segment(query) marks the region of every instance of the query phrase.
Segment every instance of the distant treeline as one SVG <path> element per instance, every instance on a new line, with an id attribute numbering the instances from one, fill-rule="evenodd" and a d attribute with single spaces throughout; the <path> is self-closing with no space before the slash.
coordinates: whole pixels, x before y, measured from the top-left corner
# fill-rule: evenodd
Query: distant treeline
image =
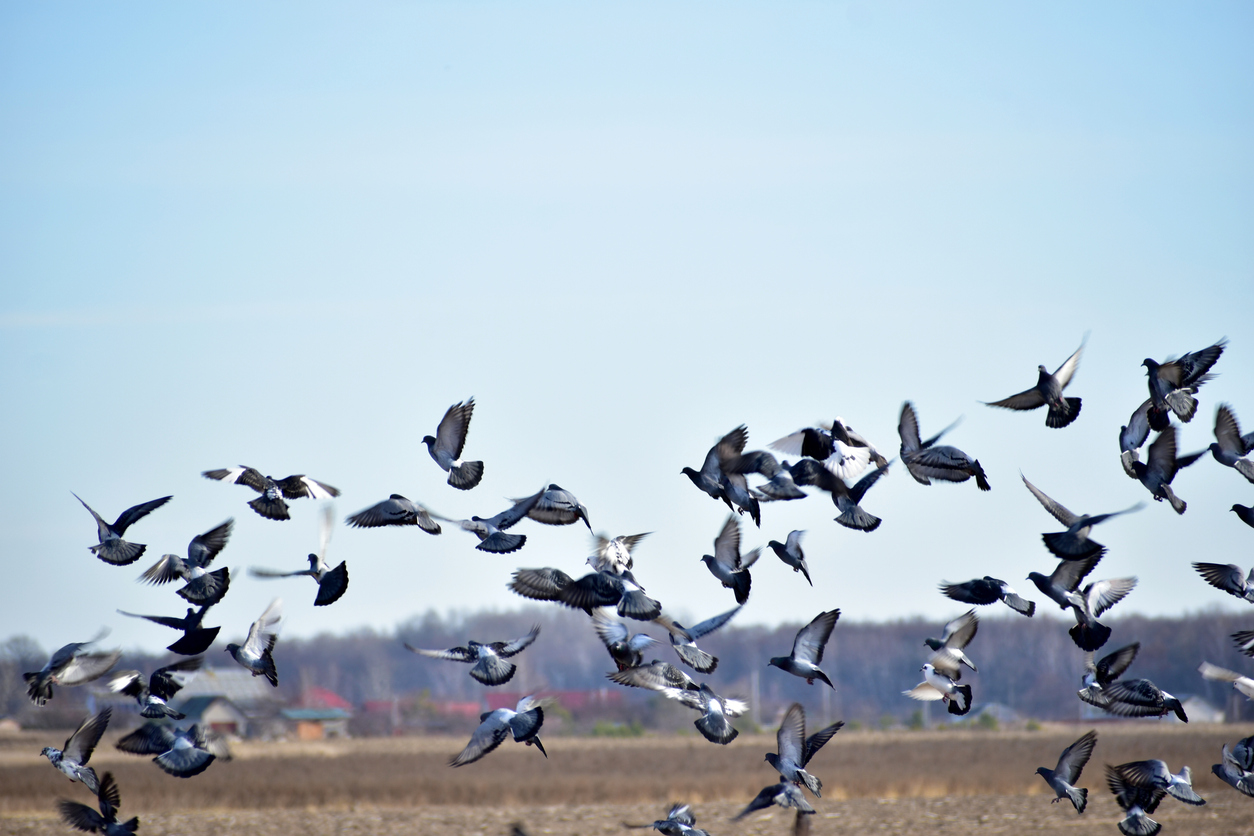
<path id="1" fill-rule="evenodd" d="M 514 639 L 539 623 L 541 638 L 517 658 L 518 674 L 502 689 L 530 693 L 551 690 L 620 689 L 605 677 L 615 667 L 582 612 L 539 606 L 516 611 L 442 616 L 433 611 L 410 619 L 391 633 L 368 631 L 279 641 L 275 655 L 283 698 L 294 699 L 309 685 L 330 689 L 355 705 L 423 694 L 427 700 L 479 700 L 486 689 L 467 675 L 468 666 L 413 655 L 401 643 L 428 648 L 450 648 L 474 639 L 482 642 Z M 797 700 L 821 715 L 868 724 L 890 718 L 903 722 L 921 707 L 901 693 L 921 681 L 920 668 L 929 653 L 922 639 L 939 634 L 942 624 L 917 618 L 885 623 L 838 621 L 822 663 L 837 687 L 824 707 L 821 682 L 812 686 L 767 665 L 769 657 L 788 654 L 800 622 L 772 628 L 731 624 L 700 642 L 720 659 L 718 669 L 706 678 L 717 693 L 750 699 L 757 673 L 758 718 L 769 726 L 786 704 Z M 1013 615 L 984 618 L 968 651 L 980 671 L 963 677 L 973 685 L 975 706 L 999 702 L 1032 719 L 1057 720 L 1077 718 L 1082 705 L 1076 697 L 1085 658 L 1066 633 L 1071 622 L 1040 613 L 1031 619 Z M 1149 679 L 1182 699 L 1193 694 L 1246 720 L 1254 715 L 1226 684 L 1203 680 L 1196 668 L 1204 660 L 1248 674 L 1251 662 L 1234 649 L 1230 634 L 1254 627 L 1254 617 L 1209 613 L 1180 618 L 1127 617 L 1108 620 L 1114 634 L 1099 656 L 1131 642 L 1141 642 L 1140 654 L 1127 676 Z M 60 689 L 48 708 L 34 709 L 26 698 L 21 672 L 40 669 L 48 651 L 21 635 L 0 644 L 0 716 L 14 715 L 20 722 L 61 725 L 60 713 L 79 719 L 86 689 Z M 622 719 L 670 726 L 686 715 L 660 706 L 658 696 L 629 689 Z M 661 627 L 632 621 L 631 630 L 648 632 L 661 641 L 647 657 L 679 663 Z M 173 657 L 126 654 L 118 666 L 149 670 Z M 932 711 L 933 720 L 944 715 L 938 704 Z"/>

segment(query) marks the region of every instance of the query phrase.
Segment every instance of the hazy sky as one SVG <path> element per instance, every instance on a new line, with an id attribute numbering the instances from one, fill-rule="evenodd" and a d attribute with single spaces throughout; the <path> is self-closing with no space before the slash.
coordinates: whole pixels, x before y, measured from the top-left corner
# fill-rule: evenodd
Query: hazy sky
<path id="1" fill-rule="evenodd" d="M 947 440 L 981 460 L 994 487 L 916 484 L 899 465 L 862 503 L 885 522 L 871 535 L 840 528 L 827 495 L 764 507 L 762 531 L 746 525 L 746 548 L 804 527 L 814 589 L 769 554 L 759 563 L 743 623 L 806 619 L 833 606 L 855 619 L 960 613 L 935 585 L 992 573 L 1039 600 L 1025 574 L 1055 566 L 1039 535 L 1059 527 L 1019 483 L 1019 470 L 1074 512 L 1110 512 L 1149 497 L 1118 465 L 1117 431 L 1147 394 L 1141 363 L 1231 340 L 1180 448 L 1208 445 L 1216 403 L 1227 401 L 1254 431 L 1254 12 L 1248 4 L 710 3 L 452 3 L 8 5 L 0 7 L 0 423 L 9 477 L 0 488 L 5 583 L 0 584 L 0 638 L 28 632 L 49 650 L 111 625 L 114 643 L 156 651 L 175 638 L 169 630 L 115 615 L 115 608 L 181 616 L 176 589 L 135 584 L 141 569 L 232 515 L 237 529 L 217 565 L 233 567 L 232 591 L 207 621 L 238 637 L 276 594 L 289 604 L 285 636 L 393 625 L 417 613 L 521 605 L 505 585 L 515 567 L 550 565 L 578 574 L 590 549 L 586 529 L 519 525 L 530 541 L 515 555 L 482 554 L 469 533 L 336 529 L 330 558 L 349 561 L 351 588 L 337 605 L 314 611 L 311 581 L 254 581 L 244 566 L 299 567 L 317 544 L 317 504 L 298 500 L 287 524 L 263 520 L 244 505 L 254 493 L 200 478 L 201 470 L 247 463 L 277 477 L 303 472 L 341 488 L 340 519 L 398 491 L 448 516 L 490 515 L 552 480 L 579 495 L 599 532 L 656 532 L 637 549 L 637 576 L 669 611 L 703 619 L 734 603 L 701 563 L 727 513 L 682 476 L 724 432 L 747 422 L 751 449 L 836 414 L 892 453 L 901 401 L 915 401 L 925 435 L 966 416 Z M 1103 526 L 1096 538 L 1111 548 L 1094 576 L 1139 575 L 1140 587 L 1114 612 L 1160 614 L 1246 606 L 1208 586 L 1188 567 L 1194 559 L 1249 565 L 1254 536 L 1227 508 L 1254 501 L 1254 487 L 1208 458 L 1176 478 L 1186 516 L 1161 503 Z M 1045 429 L 1043 412 L 1011 413 L 980 405 L 1031 386 L 1037 364 L 1057 367 L 1091 333 L 1070 394 L 1085 399 L 1080 420 L 1063 431 Z M 484 482 L 468 494 L 450 488 L 420 442 L 451 403 L 476 396 L 466 456 L 486 461 Z M 71 490 L 111 520 L 127 506 L 170 493 L 175 499 L 130 531 L 149 553 L 120 569 L 91 556 L 96 527 Z"/>

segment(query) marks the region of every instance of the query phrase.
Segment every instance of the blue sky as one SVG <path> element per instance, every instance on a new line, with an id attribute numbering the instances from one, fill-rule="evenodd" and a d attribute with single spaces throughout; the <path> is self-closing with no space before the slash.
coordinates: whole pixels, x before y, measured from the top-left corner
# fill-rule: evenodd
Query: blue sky
<path id="1" fill-rule="evenodd" d="M 1019 470 L 1073 511 L 1113 511 L 1148 497 L 1118 466 L 1117 429 L 1146 395 L 1142 362 L 1231 340 L 1180 448 L 1209 444 L 1215 404 L 1228 401 L 1254 430 L 1254 343 L 1247 326 L 1254 296 L 1254 14 L 1246 4 L 1045 4 L 529 4 L 479 3 L 188 5 L 133 3 L 115 7 L 14 5 L 0 9 L 0 385 L 9 476 L 0 490 L 8 580 L 0 590 L 0 637 L 26 631 L 50 648 L 112 626 L 115 642 L 157 651 L 171 635 L 112 612 L 182 613 L 175 590 L 135 584 L 140 569 L 232 515 L 238 525 L 219 563 L 233 567 L 233 590 L 209 620 L 238 636 L 277 593 L 288 601 L 287 635 L 389 626 L 428 609 L 512 608 L 522 602 L 504 587 L 515 567 L 553 565 L 575 574 L 589 551 L 586 530 L 520 525 L 528 546 L 508 557 L 476 552 L 471 534 L 336 530 L 330 556 L 349 561 L 351 589 L 339 604 L 314 612 L 312 583 L 253 581 L 244 566 L 300 567 L 317 544 L 317 506 L 295 502 L 291 523 L 262 521 L 244 505 L 252 492 L 200 479 L 201 470 L 247 463 L 276 476 L 303 472 L 342 488 L 340 518 L 398 491 L 448 516 L 490 515 L 551 480 L 578 494 L 600 532 L 657 532 L 638 548 L 639 579 L 670 610 L 703 618 L 732 604 L 701 563 L 726 514 L 680 475 L 724 432 L 747 422 L 751 448 L 834 414 L 894 452 L 901 401 L 914 400 L 926 435 L 965 415 L 948 440 L 981 460 L 995 489 L 917 485 L 899 466 L 863 503 L 885 523 L 869 536 L 840 528 L 826 496 L 764 508 L 762 532 L 745 529 L 747 547 L 804 527 L 814 590 L 770 556 L 760 563 L 744 621 L 802 620 L 836 605 L 852 618 L 949 617 L 959 611 L 934 585 L 992 573 L 1032 592 L 1026 573 L 1054 566 L 1038 535 L 1057 527 L 1019 483 Z M 1110 551 L 1095 576 L 1139 575 L 1142 584 L 1117 611 L 1164 614 L 1243 605 L 1202 583 L 1189 561 L 1248 562 L 1253 534 L 1226 509 L 1254 501 L 1254 488 L 1207 458 L 1175 481 L 1190 510 L 1179 519 L 1162 503 L 1102 527 Z M 1072 428 L 1046 430 L 1042 413 L 1012 414 L 980 405 L 1030 386 L 1038 363 L 1056 368 L 1089 332 L 1088 349 L 1070 390 L 1086 404 Z M 451 402 L 477 397 L 466 454 L 486 461 L 485 481 L 469 494 L 450 489 L 420 443 Z M 176 498 L 132 530 L 150 550 L 134 567 L 112 568 L 90 556 L 95 527 L 70 490 L 111 519 L 127 506 L 168 493 Z"/>

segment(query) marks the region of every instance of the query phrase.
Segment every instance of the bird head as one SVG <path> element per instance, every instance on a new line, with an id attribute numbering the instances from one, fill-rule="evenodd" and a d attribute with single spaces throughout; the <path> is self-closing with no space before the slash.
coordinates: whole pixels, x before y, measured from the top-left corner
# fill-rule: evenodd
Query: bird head
<path id="1" fill-rule="evenodd" d="M 789 657 L 773 657 L 769 660 L 768 665 L 783 669 L 786 669 L 787 664 L 790 660 Z"/>
<path id="2" fill-rule="evenodd" d="M 426 444 L 430 450 L 432 446 L 437 440 L 433 437 L 428 435 L 422 439 L 422 443 Z"/>
<path id="3" fill-rule="evenodd" d="M 51 760 L 56 750 L 50 747 L 44 747 L 40 753 L 41 756 L 47 757 Z"/>
<path id="4" fill-rule="evenodd" d="M 944 646 L 943 642 L 933 638 L 924 638 L 924 644 L 934 651 L 940 651 Z"/>
<path id="5" fill-rule="evenodd" d="M 232 654 L 233 656 L 242 648 L 237 644 L 231 643 L 226 646 L 225 651 Z"/>

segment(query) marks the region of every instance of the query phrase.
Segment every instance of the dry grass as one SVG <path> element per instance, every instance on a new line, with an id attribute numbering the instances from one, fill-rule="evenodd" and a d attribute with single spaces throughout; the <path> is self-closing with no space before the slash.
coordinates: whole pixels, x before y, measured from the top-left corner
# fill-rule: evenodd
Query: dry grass
<path id="1" fill-rule="evenodd" d="M 102 746 L 92 764 L 114 772 L 122 789 L 123 815 L 140 815 L 146 833 L 277 833 L 506 833 L 509 823 L 521 818 L 534 833 L 620 832 L 620 820 L 653 821 L 671 800 L 689 800 L 712 830 L 739 833 L 787 833 L 791 818 L 766 812 L 734 826 L 726 820 L 775 777 L 761 758 L 774 748 L 774 736 L 743 736 L 726 748 L 693 736 L 627 739 L 551 738 L 547 762 L 536 750 L 508 743 L 479 763 L 453 770 L 445 763 L 466 742 L 462 739 L 412 738 L 314 743 L 240 744 L 233 762 L 215 764 L 202 775 L 185 781 L 165 775 L 152 764 Z M 1245 726 L 1180 727 L 1158 724 L 1100 725 L 1098 747 L 1081 783 L 1091 789 L 1090 810 L 1081 818 L 1069 806 L 1048 804 L 1048 789 L 1034 772 L 1036 766 L 1053 766 L 1060 751 L 1089 726 L 1048 727 L 1038 732 L 842 732 L 816 757 L 811 769 L 826 783 L 813 833 L 915 833 L 923 824 L 929 833 L 1015 833 L 1024 832 L 1109 833 L 1119 815 L 1102 779 L 1102 764 L 1151 757 L 1193 766 L 1196 787 L 1211 803 L 1197 810 L 1166 802 L 1155 817 L 1175 833 L 1254 834 L 1254 802 L 1218 782 L 1209 772 L 1223 744 L 1254 732 Z M 0 742 L 0 833 L 65 833 L 53 814 L 58 796 L 88 801 L 85 789 L 69 783 L 36 754 L 50 741 L 46 735 L 26 734 Z"/>

